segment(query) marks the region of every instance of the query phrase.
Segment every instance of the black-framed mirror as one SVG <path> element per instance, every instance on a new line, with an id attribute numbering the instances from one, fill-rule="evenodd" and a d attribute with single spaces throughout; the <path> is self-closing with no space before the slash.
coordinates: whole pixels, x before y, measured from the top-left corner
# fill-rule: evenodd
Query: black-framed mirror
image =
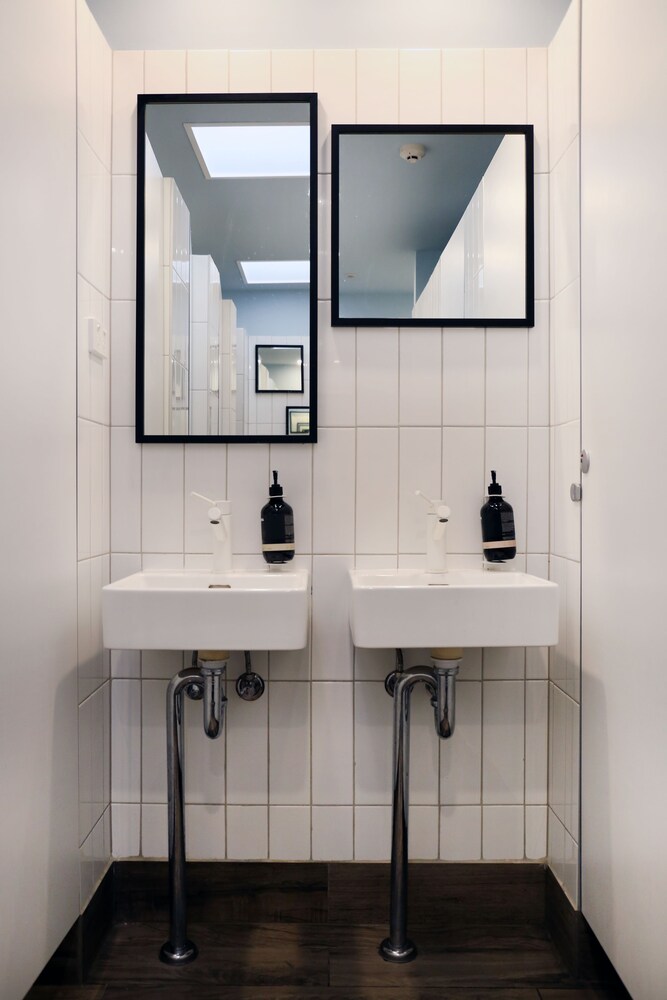
<path id="1" fill-rule="evenodd" d="M 430 326 L 434 327 L 534 326 L 534 250 L 533 127 L 529 125 L 334 125 L 332 131 L 332 324 L 336 326 Z"/>
<path id="2" fill-rule="evenodd" d="M 137 328 L 136 439 L 140 442 L 243 442 L 316 441 L 317 400 L 317 94 L 174 94 L 138 96 L 137 193 Z M 276 369 L 271 395 L 257 394 L 257 345 L 280 345 L 299 360 L 300 389 L 283 389 Z M 285 429 L 285 408 L 288 401 L 308 409 L 308 432 L 290 436 Z"/>
<path id="3" fill-rule="evenodd" d="M 295 393 L 302 394 L 304 390 L 304 354 L 303 345 L 277 344 L 257 344 L 255 348 L 255 392 L 260 393 Z"/>

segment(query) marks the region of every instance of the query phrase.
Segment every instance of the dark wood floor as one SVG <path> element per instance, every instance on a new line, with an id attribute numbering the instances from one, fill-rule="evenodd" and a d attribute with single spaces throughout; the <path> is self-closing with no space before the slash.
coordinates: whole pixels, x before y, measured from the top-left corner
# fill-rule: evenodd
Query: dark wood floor
<path id="1" fill-rule="evenodd" d="M 116 893 L 116 922 L 94 963 L 84 987 L 34 987 L 25 1000 L 253 1000 L 507 1000 L 606 1000 L 616 995 L 597 984 L 573 979 L 544 929 L 544 881 L 535 866 L 499 866 L 496 884 L 493 866 L 457 866 L 453 875 L 444 866 L 416 865 L 410 869 L 410 933 L 420 950 L 417 960 L 401 967 L 383 962 L 377 952 L 378 944 L 387 932 L 388 869 L 379 865 L 245 865 L 239 879 L 239 866 L 189 867 L 189 934 L 199 947 L 199 959 L 178 970 L 159 963 L 158 952 L 167 935 L 166 871 L 163 865 L 128 865 L 119 878 Z"/>

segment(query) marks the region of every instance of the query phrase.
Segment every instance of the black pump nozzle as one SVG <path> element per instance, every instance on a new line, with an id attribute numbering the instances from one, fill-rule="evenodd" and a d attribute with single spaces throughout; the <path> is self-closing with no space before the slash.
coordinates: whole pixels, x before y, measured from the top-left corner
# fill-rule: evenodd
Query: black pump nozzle
<path id="1" fill-rule="evenodd" d="M 496 471 L 491 469 L 491 475 L 492 481 L 488 488 L 488 495 L 502 495 L 502 486 L 496 482 Z"/>
<path id="2" fill-rule="evenodd" d="M 269 488 L 269 497 L 279 496 L 283 496 L 283 490 L 282 486 L 278 482 L 278 472 L 275 470 L 273 470 L 273 484 Z"/>

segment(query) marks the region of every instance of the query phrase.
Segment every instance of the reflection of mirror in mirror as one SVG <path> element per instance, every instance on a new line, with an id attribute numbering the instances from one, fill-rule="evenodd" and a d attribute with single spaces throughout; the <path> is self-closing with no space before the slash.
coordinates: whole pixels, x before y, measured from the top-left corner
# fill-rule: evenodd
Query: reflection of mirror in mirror
<path id="1" fill-rule="evenodd" d="M 279 392 L 302 393 L 304 389 L 304 352 L 302 344 L 296 347 L 285 345 L 265 345 L 256 345 L 256 392 Z"/>
<path id="2" fill-rule="evenodd" d="M 310 430 L 310 416 L 308 408 L 298 407 L 286 407 L 286 428 L 288 436 L 301 436 L 308 435 Z"/>
<path id="3" fill-rule="evenodd" d="M 333 126 L 333 222 L 332 320 L 335 325 L 489 325 L 533 325 L 533 231 L 532 126 L 345 126 Z"/>
<path id="4" fill-rule="evenodd" d="M 140 137 L 138 155 L 138 291 L 137 440 L 251 440 L 286 437 L 285 408 L 288 398 L 309 410 L 314 407 L 315 378 L 310 366 L 316 311 L 315 262 L 316 209 L 311 210 L 311 189 L 316 172 L 315 95 L 160 95 L 139 97 Z"/>

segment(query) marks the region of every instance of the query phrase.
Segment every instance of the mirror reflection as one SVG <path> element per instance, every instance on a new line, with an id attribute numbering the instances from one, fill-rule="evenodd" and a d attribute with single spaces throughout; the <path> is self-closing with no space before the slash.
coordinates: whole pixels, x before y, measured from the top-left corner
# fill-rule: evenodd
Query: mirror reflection
<path id="1" fill-rule="evenodd" d="M 332 258 L 332 321 L 334 325 L 469 326 L 533 325 L 533 254 L 532 126 L 344 126 L 333 127 Z"/>
<path id="2" fill-rule="evenodd" d="M 137 440 L 272 440 L 289 437 L 285 416 L 287 403 L 313 410 L 316 379 L 310 365 L 316 313 L 315 261 L 316 207 L 311 205 L 312 178 L 316 176 L 315 95 L 156 95 L 140 97 L 138 159 Z M 310 424 L 305 438 L 315 440 Z"/>

